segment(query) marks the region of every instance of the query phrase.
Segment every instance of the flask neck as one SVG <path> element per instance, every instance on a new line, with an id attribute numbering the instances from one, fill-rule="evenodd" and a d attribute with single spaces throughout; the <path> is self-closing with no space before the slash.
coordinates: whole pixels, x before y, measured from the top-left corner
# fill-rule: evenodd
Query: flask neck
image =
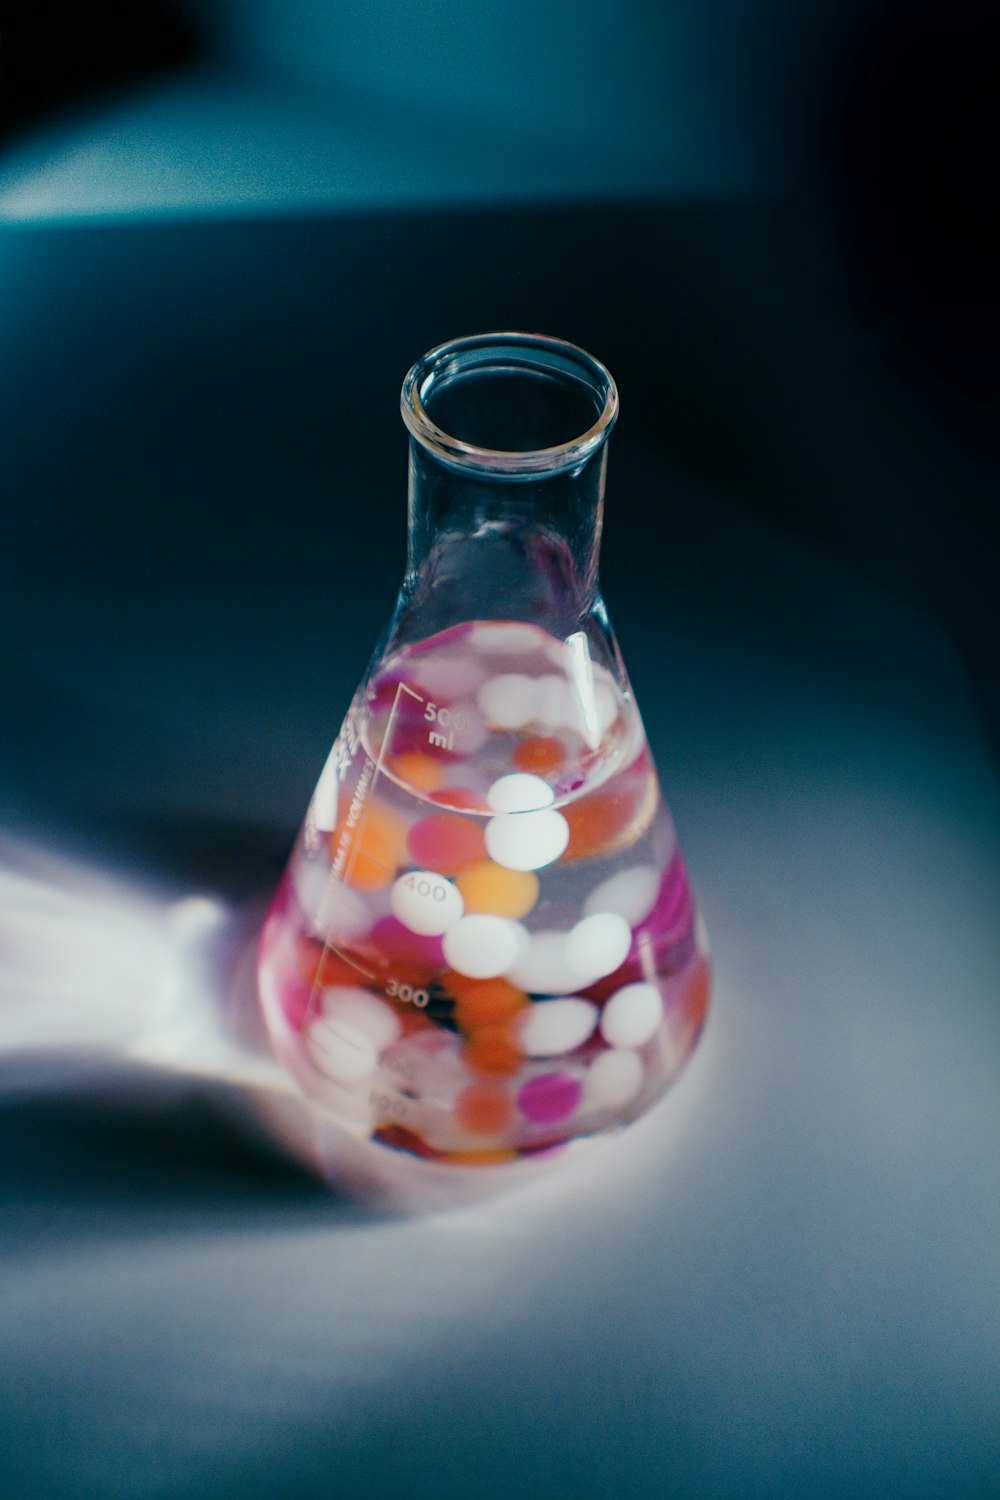
<path id="1" fill-rule="evenodd" d="M 560 635 L 571 632 L 596 601 L 608 437 L 617 413 L 617 392 L 605 367 L 574 346 L 536 336 L 501 334 L 461 340 L 434 351 L 411 370 L 403 387 L 402 412 L 411 434 L 409 469 L 409 548 L 403 604 L 418 615 L 424 635 L 469 618 L 516 619 L 537 623 Z"/>
<path id="2" fill-rule="evenodd" d="M 588 613 L 596 597 L 607 451 L 603 449 L 576 469 L 519 481 L 458 472 L 435 458 L 413 439 L 409 465 L 409 537 L 406 591 L 411 600 L 448 617 L 447 624 L 464 618 L 523 619 L 554 628 Z"/>

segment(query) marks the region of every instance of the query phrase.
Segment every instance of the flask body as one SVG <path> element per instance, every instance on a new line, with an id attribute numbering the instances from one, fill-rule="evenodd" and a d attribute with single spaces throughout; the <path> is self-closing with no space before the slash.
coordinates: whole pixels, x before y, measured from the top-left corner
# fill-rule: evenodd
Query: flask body
<path id="1" fill-rule="evenodd" d="M 670 815 L 596 581 L 606 442 L 618 405 L 612 381 L 596 360 L 556 341 L 508 335 L 460 342 L 429 354 L 409 375 L 402 408 L 411 430 L 410 566 L 395 615 L 355 696 L 317 787 L 262 933 L 259 972 L 263 1010 L 275 1050 L 326 1121 L 371 1147 L 452 1165 L 493 1164 L 546 1153 L 634 1120 L 663 1094 L 686 1060 L 703 1025 L 710 987 L 707 951 Z M 579 437 L 531 448 L 500 425 L 501 447 L 452 438 L 432 418 L 441 409 L 461 426 L 464 401 L 473 431 L 506 405 L 516 427 L 542 387 L 549 417 L 576 403 L 593 419 Z"/>

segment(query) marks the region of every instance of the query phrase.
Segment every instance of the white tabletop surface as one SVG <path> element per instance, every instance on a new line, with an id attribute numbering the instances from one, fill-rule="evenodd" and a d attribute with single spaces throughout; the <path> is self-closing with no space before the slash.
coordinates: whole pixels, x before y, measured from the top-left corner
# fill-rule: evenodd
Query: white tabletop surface
<path id="1" fill-rule="evenodd" d="M 18 1500 L 178 1500 L 206 1496 L 484 1497 L 505 1496 L 969 1496 L 991 1493 L 1000 1425 L 997 839 L 997 782 L 958 664 L 938 631 L 826 561 L 691 489 L 685 528 L 702 539 L 699 567 L 682 578 L 627 532 L 628 495 L 621 495 L 607 534 L 608 598 L 713 942 L 717 988 L 706 1033 L 689 1069 L 662 1106 L 619 1138 L 495 1200 L 421 1217 L 374 1212 L 271 1157 L 211 1105 L 198 1078 L 102 1064 L 73 1050 L 50 1060 L 8 1051 L 0 1096 L 4 1156 L 0 1492 Z M 113 922 L 126 876 L 72 848 L 39 919 L 58 947 L 60 901 L 89 900 Z M 20 822 L 18 849 L 55 850 L 59 831 Z M 260 694 L 282 704 L 280 661 L 261 661 Z M 184 892 L 150 887 L 134 928 Z M 5 993 L 9 1008 L 30 980 L 31 961 L 22 956 Z M 67 776 L 98 752 L 84 738 L 62 757 Z M 214 768 L 187 769 L 196 811 Z M 183 740 L 162 775 L 166 803 L 185 753 Z M 191 713 L 207 679 L 203 662 L 190 666 Z M 136 681 L 131 713 L 150 707 L 155 686 Z M 24 879 L 7 906 L 8 932 L 24 912 Z M 259 731 L 281 751 L 279 710 Z M 46 975 L 61 974 L 51 949 L 35 948 Z M 665 484 L 651 457 L 631 470 Z"/>

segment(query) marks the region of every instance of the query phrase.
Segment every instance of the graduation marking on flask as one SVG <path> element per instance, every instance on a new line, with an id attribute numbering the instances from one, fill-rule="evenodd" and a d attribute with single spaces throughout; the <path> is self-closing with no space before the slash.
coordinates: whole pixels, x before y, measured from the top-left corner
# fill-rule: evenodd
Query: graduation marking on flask
<path id="1" fill-rule="evenodd" d="M 321 987 L 318 981 L 327 954 L 333 952 L 369 980 L 375 979 L 374 972 L 359 961 L 355 955 L 344 952 L 335 945 L 330 934 L 335 925 L 336 897 L 341 896 L 353 870 L 361 844 L 371 792 L 383 770 L 383 765 L 400 703 L 400 694 L 404 693 L 422 702 L 421 696 L 401 682 L 397 687 L 382 743 L 374 763 L 368 756 L 351 801 L 337 847 L 332 849 L 332 862 L 326 890 L 320 909 L 320 919 L 325 930 L 324 945 L 316 971 L 307 1008 L 307 1017 L 315 1015 Z M 334 899 L 330 907 L 326 908 L 326 898 L 332 890 Z M 369 854 L 365 855 L 376 864 L 380 862 Z M 386 869 L 390 876 L 396 872 L 392 869 Z"/>

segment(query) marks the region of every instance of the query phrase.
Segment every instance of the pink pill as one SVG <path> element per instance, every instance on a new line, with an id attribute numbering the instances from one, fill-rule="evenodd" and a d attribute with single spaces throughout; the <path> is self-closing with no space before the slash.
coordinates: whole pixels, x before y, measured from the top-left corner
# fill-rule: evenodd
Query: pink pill
<path id="1" fill-rule="evenodd" d="M 313 993 L 313 986 L 296 975 L 292 975 L 282 983 L 280 990 L 280 1004 L 286 1020 L 293 1029 L 302 1030 L 310 1016 Z"/>
<path id="2" fill-rule="evenodd" d="M 678 851 L 665 874 L 651 911 L 635 928 L 636 940 L 648 933 L 656 950 L 660 952 L 681 937 L 691 922 L 692 914 L 691 894 L 682 857 Z M 637 951 L 638 943 L 633 943 L 633 954 Z"/>
<path id="3" fill-rule="evenodd" d="M 551 1123 L 565 1118 L 573 1113 L 580 1101 L 582 1090 L 580 1082 L 570 1075 L 558 1073 L 549 1073 L 534 1077 L 522 1087 L 517 1096 L 518 1108 L 525 1118 L 536 1123 Z"/>
<path id="4" fill-rule="evenodd" d="M 399 962 L 432 969 L 442 965 L 444 961 L 441 936 L 428 936 L 416 933 L 408 928 L 393 915 L 388 915 L 379 919 L 372 928 L 370 942 L 381 956 L 390 963 Z"/>

